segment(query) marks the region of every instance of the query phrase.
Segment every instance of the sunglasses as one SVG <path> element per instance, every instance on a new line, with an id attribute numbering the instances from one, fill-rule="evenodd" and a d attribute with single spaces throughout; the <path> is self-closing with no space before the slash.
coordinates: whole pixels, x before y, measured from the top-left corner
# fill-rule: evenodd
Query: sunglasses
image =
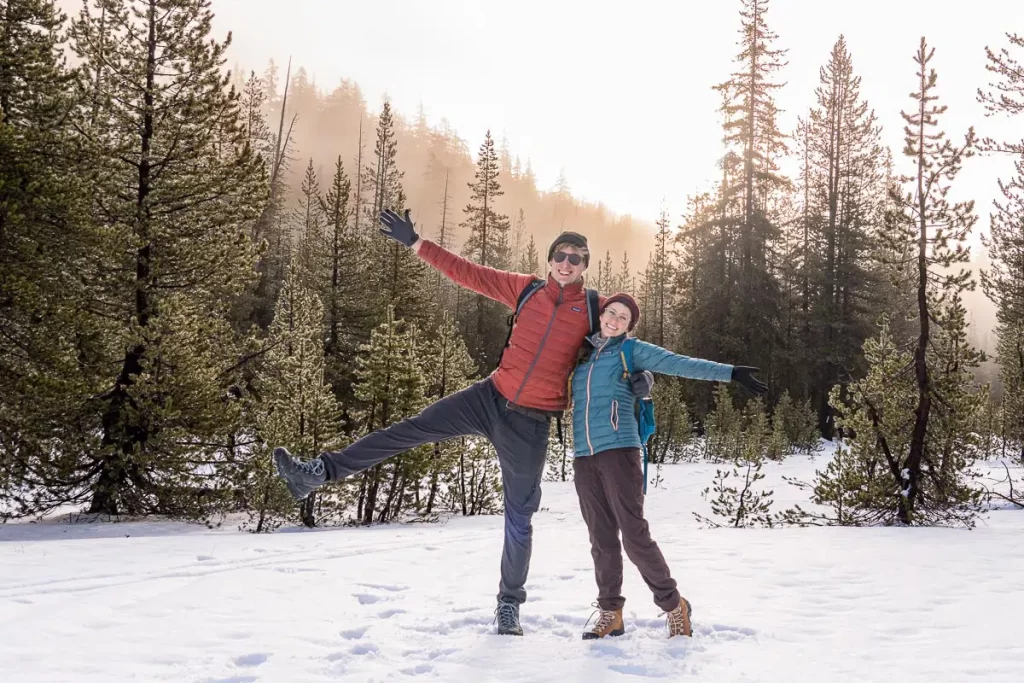
<path id="1" fill-rule="evenodd" d="M 581 255 L 573 253 L 568 253 L 563 251 L 559 251 L 553 254 L 553 260 L 557 263 L 561 263 L 567 259 L 571 265 L 576 266 L 583 262 L 583 258 Z"/>

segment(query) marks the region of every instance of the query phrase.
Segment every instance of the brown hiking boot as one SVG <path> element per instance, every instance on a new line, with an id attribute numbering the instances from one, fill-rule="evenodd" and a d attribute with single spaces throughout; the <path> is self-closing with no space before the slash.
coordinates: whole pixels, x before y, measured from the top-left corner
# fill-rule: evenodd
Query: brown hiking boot
<path id="1" fill-rule="evenodd" d="M 692 627 L 690 617 L 692 612 L 692 608 L 690 604 L 685 598 L 681 598 L 680 604 L 674 609 L 666 613 L 669 632 L 669 638 L 680 635 L 692 637 Z"/>
<path id="2" fill-rule="evenodd" d="M 621 609 L 615 610 L 602 610 L 596 602 L 593 606 L 597 607 L 597 611 L 591 615 L 591 620 L 595 614 L 599 615 L 593 629 L 584 632 L 582 638 L 585 640 L 602 638 L 608 636 L 620 636 L 624 634 L 624 625 Z M 589 624 L 590 620 L 586 623 Z"/>

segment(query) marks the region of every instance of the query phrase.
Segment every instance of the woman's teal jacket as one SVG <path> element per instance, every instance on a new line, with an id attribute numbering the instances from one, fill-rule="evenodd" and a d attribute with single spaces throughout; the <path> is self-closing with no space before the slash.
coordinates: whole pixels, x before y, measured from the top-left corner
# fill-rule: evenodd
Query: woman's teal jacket
<path id="1" fill-rule="evenodd" d="M 640 448 L 640 441 L 635 411 L 635 399 L 625 372 L 621 350 L 625 335 L 606 339 L 596 332 L 586 340 L 593 348 L 589 358 L 577 366 L 571 378 L 574 448 L 576 457 L 593 455 L 614 448 Z M 731 380 L 733 366 L 679 355 L 652 344 L 637 340 L 632 345 L 634 372 L 647 371 L 693 379 L 726 382 Z"/>

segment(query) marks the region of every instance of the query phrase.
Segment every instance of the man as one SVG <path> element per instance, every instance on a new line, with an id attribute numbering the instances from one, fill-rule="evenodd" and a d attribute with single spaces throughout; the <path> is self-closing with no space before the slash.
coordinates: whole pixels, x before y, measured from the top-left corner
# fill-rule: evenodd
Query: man
<path id="1" fill-rule="evenodd" d="M 567 379 L 585 337 L 592 331 L 587 294 L 582 281 L 590 256 L 585 236 L 564 231 L 548 249 L 548 279 L 524 302 L 497 369 L 487 378 L 430 405 L 419 414 L 361 438 L 340 452 L 329 452 L 305 462 L 293 458 L 284 448 L 275 448 L 274 457 L 279 473 L 296 499 L 301 499 L 326 481 L 343 479 L 416 446 L 466 435 L 483 435 L 494 445 L 501 467 L 505 509 L 504 541 L 496 617 L 499 635 L 522 635 L 518 608 L 526 599 L 525 587 L 532 549 L 532 516 L 539 508 L 551 417 L 561 414 L 567 403 Z M 514 310 L 524 289 L 537 279 L 533 276 L 501 271 L 470 262 L 417 235 L 407 209 L 404 218 L 389 210 L 381 213 L 382 234 L 416 250 L 419 257 L 461 286 L 502 303 Z M 652 378 L 638 373 L 633 382 L 637 395 L 647 396 Z"/>

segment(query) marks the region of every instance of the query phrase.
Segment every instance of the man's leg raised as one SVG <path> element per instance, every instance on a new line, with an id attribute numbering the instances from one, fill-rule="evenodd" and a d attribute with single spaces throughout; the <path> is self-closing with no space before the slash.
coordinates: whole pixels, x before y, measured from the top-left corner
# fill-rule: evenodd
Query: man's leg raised
<path id="1" fill-rule="evenodd" d="M 390 457 L 427 443 L 433 443 L 464 435 L 487 435 L 489 431 L 489 413 L 493 412 L 492 404 L 494 391 L 488 378 L 465 389 L 435 402 L 416 415 L 374 432 L 358 440 L 339 452 L 326 452 L 320 456 L 324 463 L 328 480 L 338 480 L 369 468 Z"/>

